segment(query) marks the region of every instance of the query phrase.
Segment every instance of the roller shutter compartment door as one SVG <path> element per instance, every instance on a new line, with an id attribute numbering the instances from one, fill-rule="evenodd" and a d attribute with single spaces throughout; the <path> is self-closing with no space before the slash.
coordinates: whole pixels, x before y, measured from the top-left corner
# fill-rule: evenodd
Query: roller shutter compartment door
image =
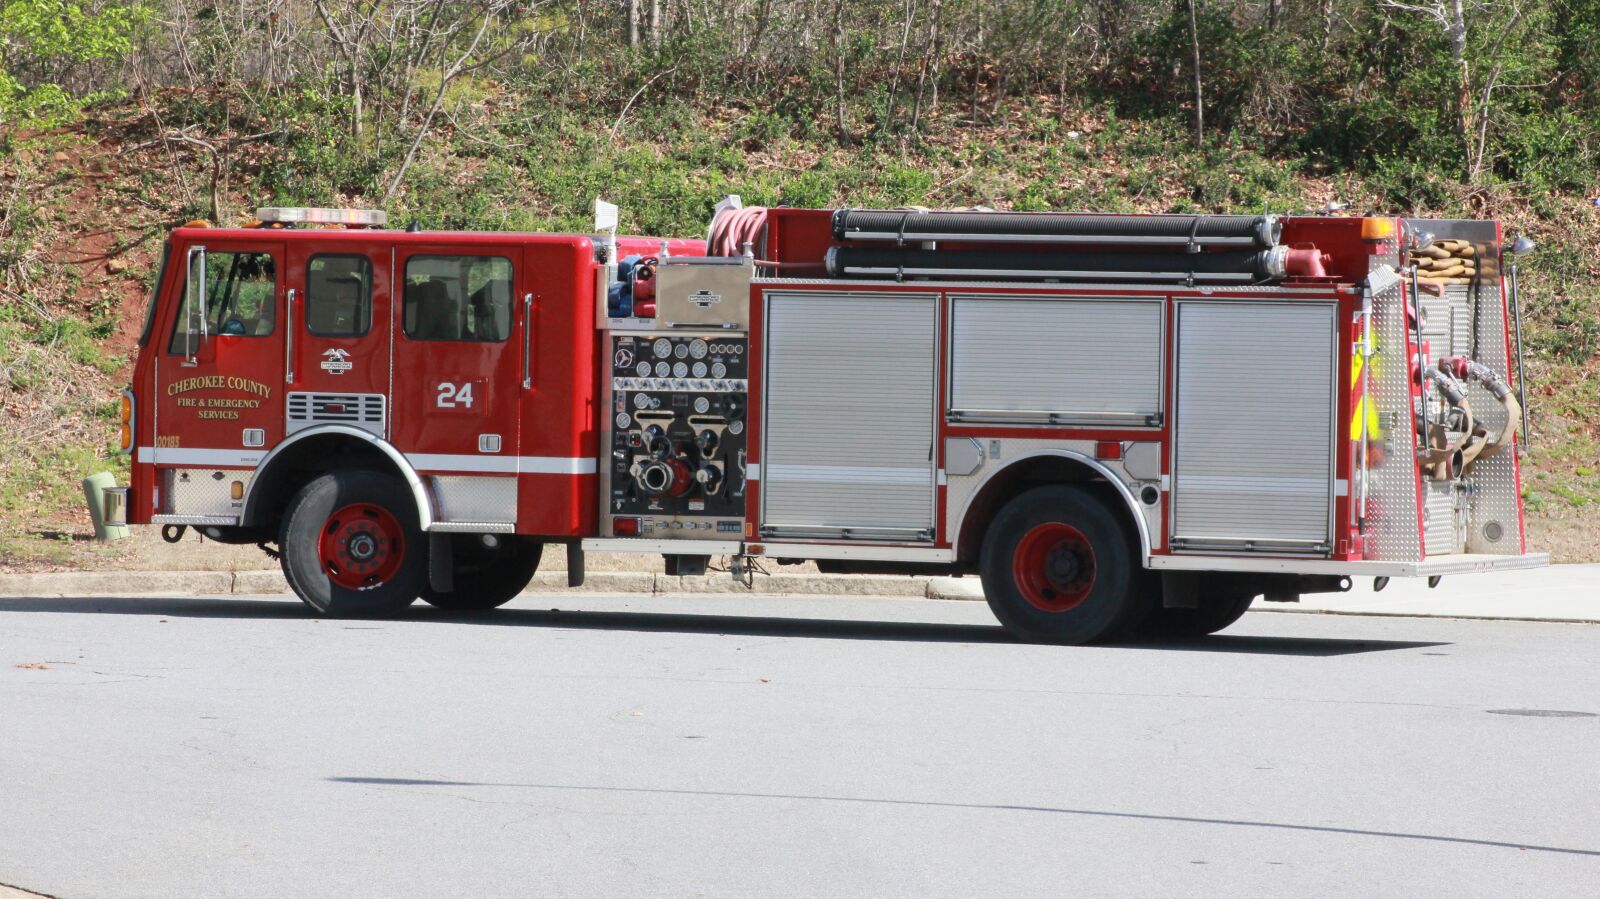
<path id="1" fill-rule="evenodd" d="M 766 315 L 765 445 L 762 463 L 763 533 L 767 538 L 872 539 L 899 542 L 927 542 L 933 540 L 933 461 L 936 300 L 935 295 L 851 296 L 832 294 L 769 294 Z"/>
<path id="2" fill-rule="evenodd" d="M 1183 301 L 1178 303 L 1177 369 L 1172 536 L 1174 548 L 1224 547 L 1237 550 L 1269 552 L 1290 550 L 1327 553 L 1332 509 L 1336 308 L 1333 304 L 1285 301 L 1246 303 Z"/>
<path id="3" fill-rule="evenodd" d="M 1161 410 L 1162 298 L 1108 299 L 1043 297 L 955 297 L 952 302 L 952 336 L 951 411 L 955 420 L 1000 422 L 1108 424 L 1142 426 L 1156 422 Z"/>

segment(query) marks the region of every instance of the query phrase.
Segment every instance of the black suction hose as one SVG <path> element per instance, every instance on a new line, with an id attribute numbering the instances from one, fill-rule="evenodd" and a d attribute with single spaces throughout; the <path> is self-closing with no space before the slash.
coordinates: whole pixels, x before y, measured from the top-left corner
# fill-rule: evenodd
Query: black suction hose
<path id="1" fill-rule="evenodd" d="M 976 242 L 1023 242 L 1032 237 L 1035 242 L 1138 243 L 1196 246 L 1210 244 L 1253 245 L 1264 249 L 1278 245 L 1282 226 L 1276 216 L 1180 215 L 1112 215 L 1068 213 L 926 212 L 883 210 L 841 209 L 833 212 L 832 225 L 835 240 L 887 240 L 909 243 L 937 240 Z"/>

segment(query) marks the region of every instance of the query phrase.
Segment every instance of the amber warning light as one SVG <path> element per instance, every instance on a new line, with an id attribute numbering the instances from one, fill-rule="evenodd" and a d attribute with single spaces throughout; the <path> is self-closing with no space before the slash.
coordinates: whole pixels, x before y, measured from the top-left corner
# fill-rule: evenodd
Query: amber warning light
<path id="1" fill-rule="evenodd" d="M 131 453 L 133 446 L 133 426 L 134 398 L 131 391 L 124 391 L 119 404 L 120 428 L 120 448 L 122 453 Z"/>

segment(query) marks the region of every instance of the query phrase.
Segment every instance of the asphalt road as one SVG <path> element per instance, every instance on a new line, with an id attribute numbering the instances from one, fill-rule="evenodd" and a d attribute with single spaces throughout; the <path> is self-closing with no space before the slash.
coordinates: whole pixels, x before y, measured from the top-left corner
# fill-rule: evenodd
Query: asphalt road
<path id="1" fill-rule="evenodd" d="M 418 609 L 406 620 L 379 622 L 318 621 L 284 599 L 0 599 L 0 883 L 63 897 L 647 896 L 1600 895 L 1600 625 L 1251 614 L 1222 637 L 1179 646 L 1042 648 L 1009 643 L 980 604 L 901 599 L 575 596 L 520 603 L 476 623 Z"/>

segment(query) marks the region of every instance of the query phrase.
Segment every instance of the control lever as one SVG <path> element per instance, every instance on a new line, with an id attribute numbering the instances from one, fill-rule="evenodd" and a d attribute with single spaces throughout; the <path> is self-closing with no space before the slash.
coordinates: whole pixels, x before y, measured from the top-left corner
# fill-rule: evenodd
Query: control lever
<path id="1" fill-rule="evenodd" d="M 701 431 L 696 435 L 695 443 L 702 457 L 709 460 L 715 454 L 720 442 L 719 436 L 714 430 L 706 429 Z"/>

